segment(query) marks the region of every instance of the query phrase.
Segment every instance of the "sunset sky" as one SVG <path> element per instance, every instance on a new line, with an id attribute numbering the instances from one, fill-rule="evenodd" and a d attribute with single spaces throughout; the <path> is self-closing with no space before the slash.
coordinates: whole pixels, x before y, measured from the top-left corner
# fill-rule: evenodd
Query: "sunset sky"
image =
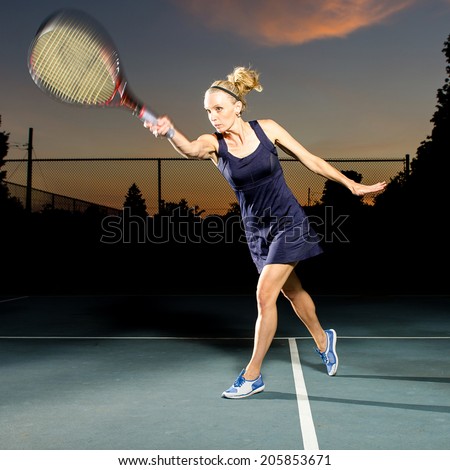
<path id="1" fill-rule="evenodd" d="M 444 84 L 446 64 L 442 49 L 450 31 L 450 0 L 220 0 L 215 0 L 70 1 L 42 0 L 35 2 L 17 0 L 13 2 L 3 2 L 0 19 L 1 63 L 0 111 L 3 131 L 11 133 L 9 158 L 24 157 L 29 127 L 34 129 L 34 158 L 97 157 L 172 157 L 177 155 L 166 141 L 153 138 L 138 119 L 121 110 L 78 108 L 56 102 L 39 90 L 30 77 L 27 67 L 27 52 L 34 35 L 44 18 L 59 8 L 78 8 L 92 15 L 104 25 L 116 43 L 130 87 L 138 97 L 161 114 L 169 114 L 181 131 L 191 138 L 212 130 L 203 107 L 203 93 L 213 80 L 225 78 L 235 65 L 251 65 L 259 71 L 264 91 L 248 95 L 247 119 L 272 117 L 288 129 L 309 150 L 325 158 L 400 158 L 407 154 L 414 155 L 419 144 L 431 131 L 430 119 L 436 108 L 436 91 Z"/>

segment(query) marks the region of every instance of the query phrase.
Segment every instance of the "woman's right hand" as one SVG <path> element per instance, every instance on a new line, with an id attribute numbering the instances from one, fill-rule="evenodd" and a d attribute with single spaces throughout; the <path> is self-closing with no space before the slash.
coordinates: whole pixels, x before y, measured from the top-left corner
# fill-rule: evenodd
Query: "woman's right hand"
<path id="1" fill-rule="evenodd" d="M 160 116 L 155 123 L 148 121 L 144 121 L 144 127 L 148 128 L 156 138 L 160 136 L 165 137 L 169 134 L 173 134 L 169 138 L 173 137 L 174 128 L 173 124 L 168 116 Z"/>

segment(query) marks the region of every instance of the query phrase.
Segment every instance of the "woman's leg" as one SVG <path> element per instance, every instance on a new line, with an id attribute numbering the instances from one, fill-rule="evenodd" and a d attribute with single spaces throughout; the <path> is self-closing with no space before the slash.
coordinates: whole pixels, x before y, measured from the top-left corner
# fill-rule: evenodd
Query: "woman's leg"
<path id="1" fill-rule="evenodd" d="M 338 366 L 338 356 L 336 352 L 336 346 L 337 336 L 335 331 L 331 329 L 324 331 L 317 317 L 314 303 L 308 293 L 304 290 L 302 285 L 295 272 L 292 271 L 282 289 L 283 294 L 288 298 L 296 314 L 305 325 L 312 336 L 317 346 L 316 350 L 319 354 L 326 367 L 328 375 L 333 376 L 336 374 Z"/>
<path id="2" fill-rule="evenodd" d="M 336 342 L 336 333 L 332 330 L 324 331 L 316 315 L 314 303 L 309 295 L 303 288 L 298 278 L 294 272 L 295 263 L 291 264 L 278 264 L 266 265 L 262 271 L 257 285 L 257 298 L 258 316 L 255 327 L 255 331 L 253 352 L 250 361 L 238 377 L 232 387 L 222 393 L 222 397 L 229 398 L 242 398 L 264 390 L 264 384 L 260 375 L 263 361 L 272 342 L 277 328 L 278 319 L 277 306 L 277 300 L 281 291 L 290 301 L 296 313 L 307 328 L 316 342 L 317 350 L 326 366 L 329 375 L 335 375 L 338 364 L 335 348 Z"/>
<path id="3" fill-rule="evenodd" d="M 304 289 L 300 280 L 293 269 L 282 288 L 282 292 L 287 299 L 289 300 L 296 314 L 306 327 L 315 341 L 317 348 L 321 351 L 325 351 L 327 344 L 327 338 L 317 316 L 314 302 L 308 293 Z"/>
<path id="4" fill-rule="evenodd" d="M 257 301 L 258 316 L 255 327 L 254 347 L 251 359 L 245 369 L 244 378 L 248 380 L 253 380 L 259 376 L 264 358 L 273 340 L 277 327 L 278 316 L 276 303 L 282 288 L 293 271 L 294 264 L 271 264 L 264 267 L 259 278 L 256 295 Z"/>

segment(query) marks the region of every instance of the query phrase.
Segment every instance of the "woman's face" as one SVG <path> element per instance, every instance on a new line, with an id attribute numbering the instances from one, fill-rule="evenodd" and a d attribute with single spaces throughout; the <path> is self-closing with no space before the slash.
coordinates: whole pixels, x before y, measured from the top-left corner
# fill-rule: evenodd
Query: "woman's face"
<path id="1" fill-rule="evenodd" d="M 242 102 L 234 100 L 234 98 L 230 96 L 225 92 L 219 91 L 209 92 L 205 93 L 204 106 L 210 121 L 213 126 L 218 132 L 223 133 L 227 131 L 232 127 L 241 111 L 242 107 Z"/>

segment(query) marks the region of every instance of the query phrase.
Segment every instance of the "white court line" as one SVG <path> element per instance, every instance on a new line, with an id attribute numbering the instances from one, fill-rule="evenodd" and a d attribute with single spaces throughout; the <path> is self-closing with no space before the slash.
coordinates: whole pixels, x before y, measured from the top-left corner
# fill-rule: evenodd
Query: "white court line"
<path id="1" fill-rule="evenodd" d="M 55 335 L 49 336 L 29 336 L 19 335 L 12 336 L 4 335 L 0 336 L 0 340 L 8 339 L 9 340 L 170 340 L 177 341 L 175 340 L 188 341 L 207 341 L 218 340 L 223 341 L 252 340 L 255 338 L 249 337 L 246 338 L 242 337 L 237 338 L 235 337 L 180 337 L 158 336 L 59 336 Z"/>
<path id="2" fill-rule="evenodd" d="M 415 340 L 436 339 L 450 339 L 450 336 L 344 336 L 340 335 L 338 339 L 347 339 L 382 340 Z M 310 337 L 288 337 L 284 338 L 282 337 L 278 337 L 274 339 L 283 339 L 287 340 L 291 338 L 298 340 L 312 339 Z"/>
<path id="3" fill-rule="evenodd" d="M 295 386 L 300 420 L 301 435 L 303 442 L 304 450 L 319 450 L 319 447 L 316 434 L 310 406 L 307 392 L 302 370 L 296 340 L 293 338 L 288 338 L 289 344 Z"/>
<path id="4" fill-rule="evenodd" d="M 22 296 L 20 297 L 8 299 L 0 300 L 0 303 L 4 303 L 14 301 L 24 299 L 29 297 L 27 296 Z"/>
<path id="5" fill-rule="evenodd" d="M 47 335 L 42 336 L 24 335 L 0 335 L 0 340 L 8 339 L 11 340 L 171 340 L 194 341 L 239 341 L 244 340 L 253 341 L 254 337 L 184 337 L 162 336 L 69 336 Z M 340 339 L 389 340 L 450 340 L 450 336 L 417 336 L 411 337 L 379 336 L 375 337 L 357 336 L 339 336 Z M 311 340 L 311 337 L 275 337 L 274 340 L 290 341 L 303 340 Z"/>
<path id="6" fill-rule="evenodd" d="M 0 335 L 0 339 L 20 339 L 27 340 L 31 339 L 44 340 L 123 340 L 172 340 L 211 341 L 215 340 L 222 341 L 254 340 L 254 337 L 185 337 L 163 336 L 75 336 L 43 335 L 39 336 L 33 335 Z M 391 340 L 449 340 L 450 336 L 416 336 L 412 337 L 380 336 L 375 337 L 361 336 L 340 336 L 339 339 Z M 274 340 L 290 341 L 291 340 L 311 340 L 311 337 L 275 337 Z"/>

